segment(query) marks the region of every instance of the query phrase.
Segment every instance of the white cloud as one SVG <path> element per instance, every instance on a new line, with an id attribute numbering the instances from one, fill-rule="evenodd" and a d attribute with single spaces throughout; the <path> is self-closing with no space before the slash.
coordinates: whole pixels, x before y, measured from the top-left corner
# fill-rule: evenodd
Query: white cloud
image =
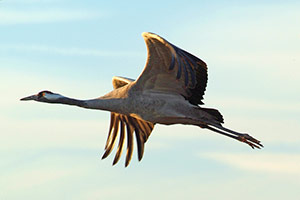
<path id="1" fill-rule="evenodd" d="M 288 98 L 286 101 L 282 100 L 276 102 L 275 100 L 271 101 L 270 101 L 263 97 L 252 98 L 250 97 L 245 98 L 243 97 L 235 96 L 215 95 L 207 102 L 212 105 L 216 105 L 220 104 L 221 101 L 222 103 L 222 107 L 227 109 L 231 109 L 238 110 L 236 109 L 252 110 L 250 111 L 256 110 L 260 112 L 272 111 L 276 110 L 278 112 L 300 112 L 300 102 L 296 101 L 297 100 L 291 101 Z"/>
<path id="2" fill-rule="evenodd" d="M 291 44 L 290 49 L 292 50 L 273 51 L 267 52 L 267 53 L 258 49 L 251 50 L 247 53 L 232 52 L 228 52 L 221 54 L 213 55 L 212 57 L 217 60 L 218 63 L 227 63 L 226 67 L 234 68 L 236 70 L 241 70 L 241 65 L 244 69 L 246 68 L 251 69 L 252 73 L 265 74 L 266 77 L 271 75 L 274 79 L 274 84 L 278 84 L 275 82 L 284 80 L 289 82 L 291 81 L 299 83 L 299 79 L 300 71 L 299 67 L 300 63 L 299 56 L 300 58 L 300 51 L 293 50 L 293 46 Z M 298 39 L 294 38 L 294 43 L 299 43 Z"/>
<path id="3" fill-rule="evenodd" d="M 53 53 L 62 55 L 75 56 L 95 56 L 116 57 L 122 57 L 122 56 L 126 57 L 130 56 L 135 57 L 140 56 L 144 56 L 144 52 L 124 51 L 105 51 L 97 49 L 78 48 L 68 47 L 57 47 L 53 46 L 35 45 L 2 45 L 0 48 L 8 50 L 11 49 L 11 50 L 24 51 L 40 52 Z"/>
<path id="4" fill-rule="evenodd" d="M 99 149 L 99 152 L 103 146 L 106 139 L 108 123 L 107 120 L 103 121 L 103 120 L 56 120 L 52 119 L 38 120 L 37 119 L 20 121 L 15 120 L 14 122 L 8 120 L 0 116 L 0 119 L 4 125 L 0 127 L 2 139 L 0 143 L 1 145 L 0 149 L 3 151 L 18 151 L 24 149 L 29 149 L 34 148 L 39 150 L 54 147 L 73 148 L 71 147 L 81 148 L 79 147 L 94 149 Z M 44 114 L 43 117 L 47 117 Z"/>
<path id="5" fill-rule="evenodd" d="M 87 19 L 97 18 L 105 16 L 101 13 L 98 13 L 89 11 L 75 10 L 65 10 L 53 9 L 49 9 L 47 10 L 36 11 L 30 10 L 26 11 L 14 10 L 2 10 L 0 13 L 0 25 L 20 24 L 39 23 L 46 23 L 64 21 L 80 20 Z"/>
<path id="6" fill-rule="evenodd" d="M 70 173 L 70 169 L 63 169 L 53 170 L 53 169 L 49 167 L 49 169 L 36 169 L 38 168 L 28 170 L 16 171 L 15 173 L 11 173 L 7 176 L 0 177 L 6 181 L 6 185 L 2 185 L 3 189 L 6 190 L 22 190 L 32 188 L 52 181 L 56 181 L 60 179 L 69 175 Z"/>
<path id="7" fill-rule="evenodd" d="M 284 175 L 293 175 L 300 176 L 300 154 L 275 153 L 251 153 L 253 154 L 247 153 L 199 153 L 200 156 L 218 161 L 230 166 L 240 169 L 244 170 L 251 171 L 266 173 L 274 173 Z"/>
<path id="8" fill-rule="evenodd" d="M 59 1 L 57 0 L 25 0 L 27 1 L 21 0 L 11 0 L 8 2 L 12 3 L 16 3 L 21 4 L 19 3 L 25 4 L 40 3 L 50 3 Z"/>

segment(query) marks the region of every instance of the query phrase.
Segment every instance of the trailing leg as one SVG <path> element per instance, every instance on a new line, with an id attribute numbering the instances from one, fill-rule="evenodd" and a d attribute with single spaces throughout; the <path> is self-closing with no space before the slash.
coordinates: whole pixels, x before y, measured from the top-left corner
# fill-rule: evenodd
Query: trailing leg
<path id="1" fill-rule="evenodd" d="M 250 146 L 254 149 L 255 148 L 259 148 L 259 149 L 264 146 L 260 143 L 260 141 L 247 134 L 239 133 L 232 130 L 226 128 L 219 124 L 211 124 L 211 126 L 207 125 L 202 127 L 205 128 L 206 128 L 210 130 L 221 134 L 232 138 L 244 143 L 248 144 Z M 217 127 L 215 128 L 211 127 L 212 126 Z M 217 130 L 219 129 L 222 129 L 220 130 Z"/>

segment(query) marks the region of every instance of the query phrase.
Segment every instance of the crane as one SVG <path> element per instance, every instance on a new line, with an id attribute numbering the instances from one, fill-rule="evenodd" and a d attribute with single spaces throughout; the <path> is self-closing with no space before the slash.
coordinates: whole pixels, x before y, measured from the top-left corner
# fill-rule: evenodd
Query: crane
<path id="1" fill-rule="evenodd" d="M 106 158 L 111 152 L 116 142 L 117 137 L 119 137 L 119 142 L 113 162 L 114 166 L 119 160 L 123 151 L 126 135 L 127 141 L 127 145 L 125 167 L 129 165 L 133 153 L 134 135 L 136 139 L 138 160 L 141 161 L 144 151 L 144 147 L 156 123 L 157 124 L 171 125 L 176 124 L 195 125 L 229 137 L 241 142 L 248 144 L 252 149 L 263 147 L 260 141 L 245 133 L 240 133 L 226 128 L 222 125 L 224 122 L 223 117 L 217 109 L 201 107 L 203 98 L 207 83 L 207 66 L 205 62 L 184 50 L 172 44 L 160 36 L 156 34 L 145 31 L 142 35 L 145 41 L 147 48 L 147 62 L 141 75 L 135 80 L 128 78 L 115 76 L 112 80 L 114 90 L 98 98 L 86 100 L 80 100 L 68 97 L 46 90 L 30 96 L 20 99 L 23 101 L 32 100 L 47 103 L 73 105 L 88 109 L 105 110 L 111 112 L 109 131 L 102 159 Z"/>

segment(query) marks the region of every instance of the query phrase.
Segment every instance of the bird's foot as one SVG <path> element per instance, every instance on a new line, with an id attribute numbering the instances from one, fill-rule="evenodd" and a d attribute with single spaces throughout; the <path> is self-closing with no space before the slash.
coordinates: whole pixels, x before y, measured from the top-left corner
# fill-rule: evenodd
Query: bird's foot
<path id="1" fill-rule="evenodd" d="M 237 137 L 238 140 L 247 144 L 252 148 L 254 149 L 255 148 L 261 149 L 260 148 L 264 146 L 260 143 L 260 141 L 247 134 L 242 134 Z"/>

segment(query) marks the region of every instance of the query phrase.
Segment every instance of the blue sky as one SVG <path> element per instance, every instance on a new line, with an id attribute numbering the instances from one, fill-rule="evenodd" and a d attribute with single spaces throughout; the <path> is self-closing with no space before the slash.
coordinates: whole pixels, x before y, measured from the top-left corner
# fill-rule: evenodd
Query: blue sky
<path id="1" fill-rule="evenodd" d="M 284 199 L 298 199 L 300 184 L 300 67 L 300 4 L 295 1 L 130 1 L 8 0 L 1 0 L 0 5 L 0 119 L 1 123 L 0 130 L 0 199 L 184 199 Z M 226 127 L 249 133 L 262 141 L 265 146 L 263 150 L 253 150 L 247 146 L 217 134 L 195 127 L 179 125 L 173 126 L 156 126 L 146 145 L 146 150 L 142 162 L 138 162 L 136 152 L 129 167 L 124 169 L 124 156 L 117 166 L 111 167 L 113 156 L 101 161 L 109 124 L 109 113 L 59 105 L 50 105 L 33 102 L 19 102 L 20 98 L 45 89 L 72 97 L 84 99 L 101 96 L 112 89 L 111 78 L 116 75 L 136 78 L 142 70 L 146 61 L 146 49 L 141 33 L 147 31 L 157 33 L 176 45 L 203 59 L 209 66 L 209 79 L 204 101 L 206 106 L 218 108 L 224 116 Z"/>

